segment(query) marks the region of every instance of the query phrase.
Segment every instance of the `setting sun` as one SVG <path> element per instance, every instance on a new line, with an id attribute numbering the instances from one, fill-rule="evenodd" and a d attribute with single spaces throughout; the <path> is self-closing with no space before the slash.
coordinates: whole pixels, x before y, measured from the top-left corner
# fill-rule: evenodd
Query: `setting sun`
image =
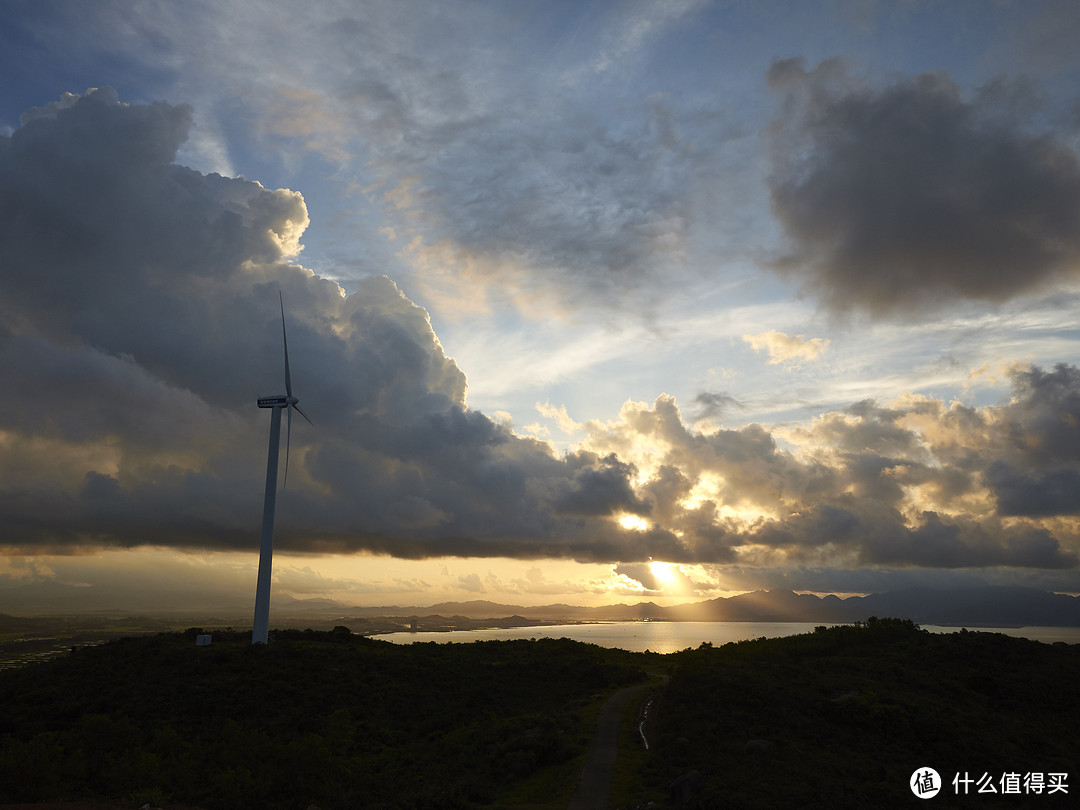
<path id="1" fill-rule="evenodd" d="M 677 567 L 670 563 L 655 561 L 649 563 L 651 572 L 663 589 L 667 589 L 674 585 L 677 580 L 676 573 Z"/>
<path id="2" fill-rule="evenodd" d="M 621 527 L 627 530 L 638 531 L 644 531 L 649 528 L 649 524 L 645 519 L 635 515 L 628 514 L 620 517 L 618 521 Z"/>

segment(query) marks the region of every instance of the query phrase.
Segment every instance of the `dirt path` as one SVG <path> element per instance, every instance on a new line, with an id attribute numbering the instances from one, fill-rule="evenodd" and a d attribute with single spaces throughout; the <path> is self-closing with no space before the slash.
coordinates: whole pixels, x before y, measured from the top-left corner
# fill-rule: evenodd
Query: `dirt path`
<path id="1" fill-rule="evenodd" d="M 618 751 L 619 735 L 623 710 L 630 700 L 640 696 L 644 691 L 657 685 L 656 680 L 629 687 L 618 691 L 607 700 L 600 710 L 596 730 L 588 752 L 579 785 L 570 802 L 567 810 L 606 810 Z"/>

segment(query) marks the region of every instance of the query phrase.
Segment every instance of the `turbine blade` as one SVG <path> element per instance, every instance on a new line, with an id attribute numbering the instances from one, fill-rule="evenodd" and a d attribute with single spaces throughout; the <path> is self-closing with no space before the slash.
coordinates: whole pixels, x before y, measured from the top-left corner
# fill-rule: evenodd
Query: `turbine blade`
<path id="1" fill-rule="evenodd" d="M 285 325 L 285 319 L 283 305 L 283 297 L 279 289 L 279 301 L 281 308 L 283 336 L 285 371 L 285 378 L 286 394 L 290 397 L 292 394 L 287 342 L 287 337 Z"/>
<path id="2" fill-rule="evenodd" d="M 295 404 L 290 407 L 294 408 L 305 420 L 309 422 L 309 424 L 313 426 L 313 424 L 309 417 L 300 409 L 298 405 Z"/>
<path id="3" fill-rule="evenodd" d="M 286 449 L 286 461 L 283 482 L 283 489 L 287 484 L 287 479 L 289 463 L 289 454 L 291 439 L 291 428 L 292 406 L 287 406 L 288 416 L 287 438 Z"/>

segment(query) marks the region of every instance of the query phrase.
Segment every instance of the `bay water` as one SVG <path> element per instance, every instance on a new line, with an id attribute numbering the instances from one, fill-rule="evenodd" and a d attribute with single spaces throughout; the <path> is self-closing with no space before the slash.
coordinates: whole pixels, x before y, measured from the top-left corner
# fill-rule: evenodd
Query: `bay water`
<path id="1" fill-rule="evenodd" d="M 813 632 L 822 622 L 606 622 L 604 623 L 560 625 L 433 632 L 402 632 L 377 635 L 379 639 L 402 644 L 435 642 L 440 643 L 467 643 L 476 641 L 542 638 L 567 638 L 606 647 L 638 652 L 649 651 L 666 654 L 710 643 L 716 646 L 748 639 L 781 637 Z M 1080 627 L 969 627 L 973 631 L 999 633 L 1050 643 L 1080 643 Z M 922 625 L 923 629 L 936 633 L 957 632 L 962 628 Z"/>

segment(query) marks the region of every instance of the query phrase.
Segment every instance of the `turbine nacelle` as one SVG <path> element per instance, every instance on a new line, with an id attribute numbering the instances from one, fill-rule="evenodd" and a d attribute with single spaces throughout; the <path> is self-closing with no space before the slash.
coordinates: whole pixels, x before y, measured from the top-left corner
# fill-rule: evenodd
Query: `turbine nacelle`
<path id="1" fill-rule="evenodd" d="M 285 395 L 275 395 L 257 398 L 257 406 L 261 408 L 282 408 L 292 406 L 307 419 L 306 415 L 297 407 L 299 401 L 298 397 Z"/>

